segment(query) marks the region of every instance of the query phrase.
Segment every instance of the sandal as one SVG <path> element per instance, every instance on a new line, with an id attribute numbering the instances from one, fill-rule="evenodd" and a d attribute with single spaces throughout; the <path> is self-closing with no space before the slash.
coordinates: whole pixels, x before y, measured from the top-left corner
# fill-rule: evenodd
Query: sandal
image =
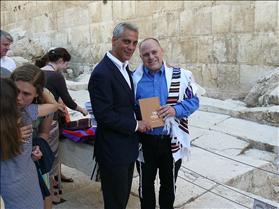
<path id="1" fill-rule="evenodd" d="M 59 199 L 61 200 L 57 202 L 53 201 L 52 200 L 52 204 L 57 205 L 65 202 L 66 200 L 62 198 Z"/>
<path id="2" fill-rule="evenodd" d="M 56 201 L 52 200 L 52 204 L 57 205 L 62 203 L 66 201 L 66 200 L 60 197 L 58 197 L 59 199 L 59 201 Z M 58 196 L 58 193 L 56 191 L 52 194 L 55 196 Z"/>
<path id="3" fill-rule="evenodd" d="M 62 175 L 61 177 L 61 181 L 64 182 L 71 183 L 75 181 L 71 178 L 68 178 Z M 58 180 L 58 176 L 55 176 L 54 178 L 57 182 Z"/>

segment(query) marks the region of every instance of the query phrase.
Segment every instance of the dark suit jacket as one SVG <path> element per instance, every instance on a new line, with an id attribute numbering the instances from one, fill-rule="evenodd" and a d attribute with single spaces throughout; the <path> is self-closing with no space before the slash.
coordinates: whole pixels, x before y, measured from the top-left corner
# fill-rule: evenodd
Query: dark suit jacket
<path id="1" fill-rule="evenodd" d="M 128 71 L 131 83 L 132 89 L 130 88 L 125 79 L 119 70 L 109 58 L 105 54 L 105 56 L 92 72 L 89 82 L 88 88 L 90 95 L 91 102 L 94 115 L 97 121 L 96 141 L 95 146 L 95 151 L 97 162 L 101 164 L 103 163 L 109 165 L 126 165 L 136 160 L 138 153 L 138 138 L 135 132 L 136 124 L 136 120 L 134 116 L 135 100 L 133 86 L 133 82 L 129 71 Z"/>

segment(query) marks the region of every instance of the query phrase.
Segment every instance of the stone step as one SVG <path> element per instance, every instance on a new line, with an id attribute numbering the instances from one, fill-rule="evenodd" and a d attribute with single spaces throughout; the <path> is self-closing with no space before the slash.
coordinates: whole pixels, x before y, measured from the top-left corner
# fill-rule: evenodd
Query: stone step
<path id="1" fill-rule="evenodd" d="M 232 100 L 224 100 L 226 101 L 201 96 L 200 99 L 200 109 L 198 110 L 209 112 L 224 114 L 231 116 L 231 117 L 240 118 L 256 122 L 275 126 L 279 126 L 279 106 L 261 107 L 250 108 L 246 107 L 245 103 L 240 101 Z"/>
<path id="2" fill-rule="evenodd" d="M 223 133 L 227 135 L 233 136 L 245 141 L 249 143 L 253 147 L 255 147 L 261 150 L 266 150 L 271 152 L 278 153 L 279 141 L 279 131 L 278 127 L 261 124 L 255 122 L 249 121 L 243 119 L 233 118 L 227 115 L 223 114 L 219 114 L 201 111 L 197 111 L 191 116 L 189 120 L 190 128 L 190 133 L 193 126 L 193 131 L 192 140 L 199 135 L 201 135 L 201 130 L 203 130 L 203 135 L 206 129 L 207 130 Z"/>

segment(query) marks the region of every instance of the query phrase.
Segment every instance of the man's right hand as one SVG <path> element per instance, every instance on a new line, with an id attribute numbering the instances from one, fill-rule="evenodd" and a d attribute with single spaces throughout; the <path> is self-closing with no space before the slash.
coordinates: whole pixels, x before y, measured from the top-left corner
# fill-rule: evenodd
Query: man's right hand
<path id="1" fill-rule="evenodd" d="M 146 121 L 138 121 L 138 127 L 137 131 L 141 132 L 142 133 L 143 133 L 151 129 L 151 125 Z"/>

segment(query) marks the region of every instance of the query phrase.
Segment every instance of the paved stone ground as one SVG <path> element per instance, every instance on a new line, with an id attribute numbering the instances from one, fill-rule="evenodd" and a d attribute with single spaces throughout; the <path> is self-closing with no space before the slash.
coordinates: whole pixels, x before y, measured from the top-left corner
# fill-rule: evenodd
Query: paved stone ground
<path id="1" fill-rule="evenodd" d="M 211 152 L 226 156 L 248 164 L 278 173 L 278 157 L 279 138 L 278 127 L 258 123 L 242 119 L 231 117 L 237 115 L 238 108 L 227 102 L 218 105 L 218 109 L 214 106 L 215 102 L 211 99 L 212 104 L 202 104 L 201 110 L 193 114 L 190 120 L 190 130 L 192 137 L 192 155 L 190 161 L 184 160 L 182 168 L 179 173 L 179 177 L 177 181 L 177 193 L 176 197 L 175 208 L 182 209 L 233 209 L 252 208 L 253 204 L 253 198 L 257 198 L 279 207 L 279 183 L 278 176 L 273 175 L 231 160 L 222 157 Z M 55 206 L 54 209 L 99 209 L 103 208 L 102 194 L 100 188 L 100 183 L 93 182 L 88 179 L 92 168 L 92 146 L 81 144 L 76 144 L 65 139 L 62 143 L 63 152 L 68 160 L 63 161 L 65 164 L 80 169 L 78 170 L 65 166 L 62 168 L 65 175 L 74 177 L 75 183 L 63 183 L 63 197 L 67 200 L 65 203 Z M 137 194 L 138 177 L 135 171 L 135 176 L 127 209 L 135 209 L 139 208 L 139 200 Z M 84 91 L 71 92 L 74 98 L 79 98 L 78 104 L 83 105 L 88 99 L 88 92 Z M 243 195 L 224 187 L 223 185 L 232 186 L 233 189 L 245 194 L 252 198 L 248 198 Z M 81 117 L 76 113 L 71 113 L 74 118 Z M 156 188 L 158 192 L 159 181 L 157 178 L 156 183 Z M 210 109 L 217 112 L 205 112 Z M 227 110 L 231 108 L 235 112 L 231 112 Z M 219 196 L 230 199 L 230 201 Z M 200 174 L 206 177 L 201 177 Z"/>
<path id="2" fill-rule="evenodd" d="M 253 198 L 258 198 L 276 205 L 276 202 L 269 201 L 274 195 L 271 190 L 279 188 L 279 183 L 278 179 L 272 175 L 263 174 L 259 171 L 253 168 L 208 152 L 210 151 L 215 152 L 249 164 L 269 170 L 276 171 L 274 165 L 276 154 L 253 147 L 256 141 L 259 144 L 267 144 L 275 150 L 278 149 L 278 128 L 240 119 L 233 118 L 228 115 L 199 111 L 190 119 L 192 137 L 192 141 L 197 147 L 192 146 L 192 155 L 190 161 L 184 160 L 183 167 L 180 171 L 177 183 L 177 192 L 175 208 L 182 209 L 198 209 L 205 208 L 224 209 L 252 208 L 253 204 L 253 200 L 224 187 L 218 183 L 229 185 Z M 68 158 L 65 163 L 84 171 L 87 175 L 68 167 L 63 167 L 63 172 L 75 179 L 75 184 L 64 184 L 64 192 L 63 197 L 68 201 L 55 207 L 60 209 L 89 208 L 94 208 L 98 209 L 103 207 L 101 192 L 99 183 L 91 182 L 89 178 L 92 166 L 90 165 L 92 152 L 92 146 L 76 144 L 65 139 L 62 143 L 64 148 L 64 153 Z M 130 199 L 127 209 L 139 208 L 139 202 L 137 194 L 138 177 L 135 171 L 135 174 Z M 213 182 L 198 175 L 201 174 L 208 178 L 218 182 Z M 266 179 L 273 178 L 273 182 L 269 185 Z M 245 181 L 251 182 L 252 186 L 246 185 Z M 71 153 L 76 153 L 75 157 L 69 157 Z M 157 178 L 156 185 L 158 191 L 159 181 Z M 225 199 L 217 195 L 229 198 L 231 201 Z M 267 186 L 260 185 L 259 182 L 263 182 Z M 262 190 L 265 192 L 260 192 L 256 190 Z M 199 148 L 200 147 L 205 148 L 206 150 Z"/>

